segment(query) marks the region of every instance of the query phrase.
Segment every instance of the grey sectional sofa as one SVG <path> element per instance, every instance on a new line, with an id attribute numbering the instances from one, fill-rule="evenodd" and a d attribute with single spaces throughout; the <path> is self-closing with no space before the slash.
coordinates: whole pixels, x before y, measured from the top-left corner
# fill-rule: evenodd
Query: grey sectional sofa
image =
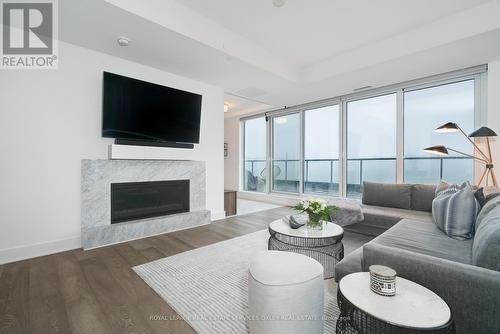
<path id="1" fill-rule="evenodd" d="M 347 230 L 361 233 L 373 236 L 377 236 L 384 232 L 403 219 L 410 219 L 414 220 L 432 222 L 432 216 L 431 212 L 436 186 L 432 185 L 408 184 L 388 184 L 364 182 L 363 199 L 361 205 L 364 218 L 362 223 L 344 227 Z M 333 204 L 342 207 L 344 202 L 340 201 L 336 203 L 334 200 Z"/>
<path id="2" fill-rule="evenodd" d="M 336 267 L 335 279 L 338 283 L 343 276 L 354 272 L 368 271 L 369 266 L 375 264 L 386 265 L 395 269 L 399 276 L 412 280 L 432 290 L 442 297 L 450 306 L 456 326 L 456 333 L 500 333 L 500 195 L 488 201 L 481 211 L 476 222 L 476 232 L 473 239 L 463 241 L 452 239 L 436 227 L 432 221 L 432 214 L 428 211 L 412 210 L 419 204 L 421 209 L 430 208 L 428 201 L 432 202 L 432 198 L 424 200 L 426 196 L 412 198 L 412 189 L 427 187 L 425 191 L 429 196 L 432 186 L 402 185 L 394 185 L 394 189 L 387 185 L 364 185 L 373 193 L 363 198 L 362 210 L 366 220 L 355 225 L 350 230 L 379 235 L 370 242 L 347 256 Z M 409 202 L 409 209 L 385 207 L 380 204 L 400 206 Z M 374 206 L 366 203 L 379 204 Z"/>

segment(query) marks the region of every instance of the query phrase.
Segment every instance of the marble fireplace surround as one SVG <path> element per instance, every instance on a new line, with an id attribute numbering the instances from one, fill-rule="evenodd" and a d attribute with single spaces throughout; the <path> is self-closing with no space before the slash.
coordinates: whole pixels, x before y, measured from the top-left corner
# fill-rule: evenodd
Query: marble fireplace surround
<path id="1" fill-rule="evenodd" d="M 193 227 L 210 223 L 210 211 L 206 210 L 206 179 L 205 162 L 199 161 L 143 160 L 86 160 L 81 160 L 81 240 L 83 249 L 88 249 L 154 235 Z M 153 181 L 182 180 L 190 179 L 190 212 L 137 220 L 115 224 L 111 224 L 111 183 Z"/>

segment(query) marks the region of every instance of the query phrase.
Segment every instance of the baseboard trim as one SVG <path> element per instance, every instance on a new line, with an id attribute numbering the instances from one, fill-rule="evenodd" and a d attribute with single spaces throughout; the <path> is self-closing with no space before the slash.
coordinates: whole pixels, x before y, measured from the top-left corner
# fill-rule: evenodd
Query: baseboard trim
<path id="1" fill-rule="evenodd" d="M 238 192 L 238 198 L 269 203 L 277 205 L 288 206 L 293 206 L 297 204 L 301 199 L 306 198 L 306 196 L 301 197 L 298 195 L 290 195 L 270 193 L 243 192 Z"/>
<path id="2" fill-rule="evenodd" d="M 74 238 L 66 239 L 42 243 L 35 244 L 13 248 L 5 249 L 0 249 L 0 264 L 4 264 L 18 261 L 33 258 L 52 254 L 65 251 L 81 248 L 81 237 L 76 237 Z"/>
<path id="3" fill-rule="evenodd" d="M 66 239 L 47 242 L 6 249 L 0 249 L 0 265 L 32 258 L 48 255 L 65 251 L 81 248 L 81 237 L 76 237 L 74 238 Z M 225 211 L 212 213 L 211 218 L 212 221 L 219 220 L 225 218 Z M 167 232 L 163 232 L 159 234 L 169 233 Z"/>

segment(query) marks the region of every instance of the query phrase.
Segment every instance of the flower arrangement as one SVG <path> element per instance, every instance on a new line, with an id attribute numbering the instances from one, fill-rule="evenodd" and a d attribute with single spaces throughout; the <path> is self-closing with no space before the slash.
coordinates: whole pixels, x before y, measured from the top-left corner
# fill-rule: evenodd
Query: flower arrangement
<path id="1" fill-rule="evenodd" d="M 326 201 L 322 199 L 316 198 L 317 199 L 307 199 L 303 200 L 293 207 L 294 209 L 299 211 L 303 213 L 307 213 L 309 217 L 309 221 L 306 225 L 308 228 L 313 229 L 321 230 L 323 225 L 323 221 L 330 221 L 332 215 L 340 209 L 333 205 L 327 205 Z"/>

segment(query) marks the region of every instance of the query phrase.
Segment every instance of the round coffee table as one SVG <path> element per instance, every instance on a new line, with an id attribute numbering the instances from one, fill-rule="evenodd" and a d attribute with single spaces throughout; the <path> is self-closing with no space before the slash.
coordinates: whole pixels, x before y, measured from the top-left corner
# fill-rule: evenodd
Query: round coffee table
<path id="1" fill-rule="evenodd" d="M 454 333 L 455 331 L 450 309 L 446 303 L 436 294 L 430 290 L 418 284 L 400 277 L 396 277 L 396 295 L 389 297 L 378 295 L 370 290 L 370 274 L 365 271 L 348 275 L 341 279 L 337 292 L 337 301 L 341 312 L 336 325 L 336 333 L 340 334 L 363 333 L 413 333 L 418 334 L 429 333 Z"/>
<path id="2" fill-rule="evenodd" d="M 292 229 L 287 222 L 280 219 L 272 222 L 269 226 L 270 237 L 268 243 L 268 250 L 274 250 L 294 252 L 308 256 L 316 260 L 322 264 L 324 268 L 324 278 L 326 279 L 334 277 L 336 263 L 344 258 L 344 247 L 341 241 L 343 237 L 343 229 L 339 225 L 329 222 L 325 222 L 321 231 L 315 231 L 309 230 L 304 226 L 297 229 Z"/>

